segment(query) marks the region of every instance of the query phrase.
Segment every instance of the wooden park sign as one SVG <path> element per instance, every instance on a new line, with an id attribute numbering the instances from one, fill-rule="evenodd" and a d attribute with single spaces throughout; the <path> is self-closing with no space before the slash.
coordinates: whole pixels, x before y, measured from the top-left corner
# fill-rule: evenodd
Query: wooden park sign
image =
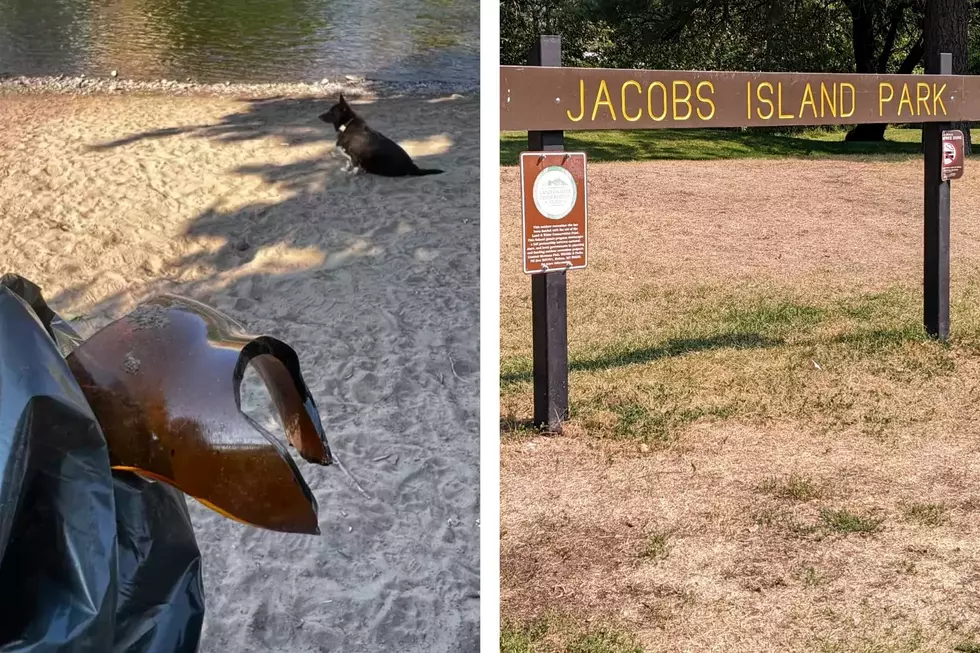
<path id="1" fill-rule="evenodd" d="M 980 76 L 945 76 L 708 72 L 526 67 L 501 67 L 501 130 L 574 130 L 759 127 L 872 123 L 911 123 L 980 120 Z"/>
<path id="2" fill-rule="evenodd" d="M 521 156 L 521 176 L 524 270 L 527 275 L 586 268 L 587 263 L 587 210 L 586 157 L 584 153 L 523 152 Z"/>
<path id="3" fill-rule="evenodd" d="M 924 199 L 923 315 L 926 332 L 944 341 L 949 336 L 949 237 L 950 181 L 963 173 L 963 133 L 949 130 L 953 122 L 980 121 L 980 76 L 952 76 L 952 56 L 941 53 L 938 67 L 922 75 L 891 75 L 675 71 L 561 68 L 561 38 L 541 35 L 531 53 L 529 65 L 500 67 L 500 129 L 528 131 L 528 148 L 537 157 L 564 159 L 564 131 L 578 130 L 763 127 L 876 123 L 923 123 Z M 565 266 L 535 268 L 528 254 L 528 215 L 525 211 L 525 271 L 532 274 L 534 423 L 557 432 L 568 417 L 567 305 Z M 530 162 L 522 155 L 522 191 L 527 201 Z"/>

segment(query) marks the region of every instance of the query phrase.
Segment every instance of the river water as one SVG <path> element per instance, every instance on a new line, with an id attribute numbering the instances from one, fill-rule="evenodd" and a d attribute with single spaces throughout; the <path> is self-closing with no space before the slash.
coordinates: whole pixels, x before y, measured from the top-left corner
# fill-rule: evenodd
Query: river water
<path id="1" fill-rule="evenodd" d="M 318 81 L 346 74 L 393 82 L 479 83 L 479 0 L 0 0 L 0 75 L 108 75 L 115 69 L 121 78 L 143 80 L 169 79 L 237 83 Z"/>

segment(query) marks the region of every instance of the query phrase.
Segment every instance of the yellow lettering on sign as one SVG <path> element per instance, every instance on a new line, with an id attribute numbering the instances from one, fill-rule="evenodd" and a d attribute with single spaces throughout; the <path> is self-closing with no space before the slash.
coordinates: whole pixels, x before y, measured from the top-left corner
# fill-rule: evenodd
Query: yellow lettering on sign
<path id="1" fill-rule="evenodd" d="M 746 82 L 747 90 L 746 94 L 747 102 L 747 119 L 751 121 L 752 115 L 752 103 L 751 82 Z"/>
<path id="2" fill-rule="evenodd" d="M 627 112 L 626 101 L 626 88 L 632 86 L 642 95 L 642 87 L 639 82 L 632 80 L 628 80 L 621 86 L 621 111 L 624 118 L 628 121 L 634 122 L 640 119 L 643 113 L 641 108 L 634 116 L 630 116 Z"/>
<path id="3" fill-rule="evenodd" d="M 768 104 L 769 108 L 768 114 L 763 115 L 762 111 L 757 108 L 756 110 L 759 117 L 765 120 L 771 119 L 775 112 L 775 108 L 772 100 L 771 99 L 771 95 L 773 92 L 773 87 L 771 83 L 764 82 L 757 85 L 756 92 L 757 98 L 762 102 Z M 770 96 L 769 98 L 763 97 L 762 92 L 763 88 L 768 88 Z"/>
<path id="4" fill-rule="evenodd" d="M 925 115 L 931 115 L 928 104 L 929 92 L 929 84 L 922 82 L 916 83 L 916 108 L 919 115 L 922 115 L 924 109 Z"/>
<path id="5" fill-rule="evenodd" d="M 813 118 L 817 118 L 817 111 L 813 91 L 810 83 L 807 83 L 805 87 L 800 109 L 799 114 L 799 118 L 803 117 L 806 106 L 809 105 L 813 114 Z"/>
<path id="6" fill-rule="evenodd" d="M 942 99 L 941 95 L 945 90 L 947 85 L 943 83 L 942 87 L 937 89 L 936 83 L 933 83 L 933 115 L 939 115 L 937 106 L 941 105 L 942 107 L 943 115 L 947 115 L 947 111 Z"/>
<path id="7" fill-rule="evenodd" d="M 907 84 L 903 84 L 903 90 L 898 109 L 898 115 L 901 116 L 903 106 L 908 105 L 910 115 L 914 115 L 914 109 L 911 98 L 910 92 Z"/>
<path id="8" fill-rule="evenodd" d="M 673 109 L 673 118 L 676 120 L 686 120 L 691 117 L 693 110 L 691 103 L 692 89 L 690 83 L 685 80 L 674 80 L 672 84 L 673 90 L 673 99 L 672 103 Z M 687 104 L 687 113 L 683 117 L 678 114 L 678 104 Z M 685 87 L 687 94 L 684 98 L 679 97 L 678 90 L 679 86 Z"/>
<path id="9" fill-rule="evenodd" d="M 888 102 L 892 101 L 894 97 L 894 88 L 889 82 L 881 82 L 879 85 L 879 116 L 884 116 L 884 105 Z M 887 88 L 888 95 L 886 98 L 884 93 Z"/>
<path id="10" fill-rule="evenodd" d="M 584 116 L 585 96 L 584 80 L 580 80 L 579 88 L 580 98 L 580 113 L 578 117 L 573 117 L 570 110 L 566 110 L 567 117 L 572 121 L 575 122 L 581 121 Z"/>
<path id="11" fill-rule="evenodd" d="M 701 95 L 702 88 L 707 87 L 713 95 L 714 91 L 714 87 L 712 82 L 708 81 L 702 81 L 697 85 L 696 90 L 697 98 L 702 104 L 706 104 L 710 106 L 710 112 L 705 115 L 702 111 L 700 106 L 697 110 L 698 117 L 703 120 L 709 120 L 714 116 L 716 108 L 714 103 L 710 97 L 705 97 Z"/>
<path id="12" fill-rule="evenodd" d="M 617 120 L 615 112 L 608 89 L 606 81 L 604 79 L 600 81 L 600 86 L 597 95 L 592 114 L 592 121 L 595 121 L 599 107 L 602 106 L 606 106 L 609 110 L 613 121 Z M 604 100 L 602 99 L 603 95 L 606 96 Z"/>
<path id="13" fill-rule="evenodd" d="M 666 86 L 661 81 L 654 81 L 647 89 L 647 107 L 650 118 L 655 121 L 662 121 L 666 118 L 668 110 L 668 94 Z M 653 111 L 652 98 L 652 92 L 654 88 L 660 88 L 663 96 L 663 112 L 658 116 L 655 115 Z"/>
<path id="14" fill-rule="evenodd" d="M 822 119 L 825 115 L 826 106 L 830 105 L 830 116 L 837 117 L 837 87 L 836 83 L 833 83 L 829 93 L 824 81 L 820 84 L 821 92 L 820 116 Z"/>
<path id="15" fill-rule="evenodd" d="M 840 105 L 840 117 L 845 118 L 853 116 L 855 109 L 855 88 L 852 83 L 841 82 L 839 103 Z M 850 90 L 850 108 L 845 111 L 844 96 L 845 96 L 844 92 L 845 88 Z"/>
<path id="16" fill-rule="evenodd" d="M 782 82 L 778 82 L 777 85 L 778 109 L 779 119 L 791 119 L 795 117 L 793 114 L 784 114 L 783 109 L 783 86 Z"/>

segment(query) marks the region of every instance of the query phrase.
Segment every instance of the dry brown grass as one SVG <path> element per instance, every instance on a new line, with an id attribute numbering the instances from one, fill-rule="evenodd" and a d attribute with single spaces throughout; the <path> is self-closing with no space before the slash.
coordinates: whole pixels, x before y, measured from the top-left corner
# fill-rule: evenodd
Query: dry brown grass
<path id="1" fill-rule="evenodd" d="M 590 166 L 591 267 L 568 278 L 572 417 L 562 438 L 538 438 L 521 426 L 531 417 L 529 280 L 520 272 L 519 210 L 515 169 L 502 171 L 501 283 L 502 451 L 502 608 L 506 624 L 527 624 L 562 614 L 564 633 L 576 633 L 606 622 L 635 634 L 646 651 L 946 651 L 980 642 L 980 440 L 976 435 L 980 389 L 980 236 L 980 177 L 967 177 L 954 184 L 952 229 L 953 341 L 948 346 L 929 341 L 921 331 L 921 164 L 783 161 L 609 164 Z"/>

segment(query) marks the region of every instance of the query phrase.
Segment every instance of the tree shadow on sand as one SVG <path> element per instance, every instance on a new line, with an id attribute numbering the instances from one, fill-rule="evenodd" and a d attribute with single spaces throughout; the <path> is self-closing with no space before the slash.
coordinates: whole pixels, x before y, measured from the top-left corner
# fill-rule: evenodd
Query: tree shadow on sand
<path id="1" fill-rule="evenodd" d="M 241 110 L 225 115 L 217 122 L 197 125 L 170 127 L 141 132 L 108 142 L 91 144 L 88 149 L 92 151 L 103 151 L 118 148 L 142 141 L 166 138 L 186 134 L 222 142 L 241 142 L 279 136 L 287 144 L 295 145 L 334 142 L 336 135 L 331 128 L 318 120 L 316 116 L 325 111 L 336 100 L 327 98 L 291 98 L 284 96 L 271 96 L 264 98 L 236 100 L 243 105 Z"/>
<path id="2" fill-rule="evenodd" d="M 478 167 L 478 127 L 459 126 L 452 114 L 460 110 L 460 101 L 429 102 L 413 100 L 394 110 L 386 110 L 383 123 L 371 119 L 386 102 L 354 106 L 369 123 L 399 142 L 417 145 L 407 148 L 420 165 L 446 169 L 441 176 L 393 179 L 342 172 L 343 160 L 332 148 L 337 134 L 316 117 L 332 104 L 332 99 L 275 97 L 241 101 L 243 109 L 224 116 L 216 123 L 151 130 L 87 147 L 93 155 L 118 148 L 139 148 L 142 142 L 178 137 L 200 138 L 223 144 L 270 139 L 291 147 L 323 145 L 323 149 L 298 160 L 241 164 L 232 171 L 237 175 L 257 181 L 274 190 L 243 206 L 228 210 L 220 198 L 188 223 L 183 235 L 191 240 L 222 240 L 225 244 L 166 262 L 169 272 L 202 266 L 212 272 L 207 280 L 180 283 L 181 291 L 194 296 L 213 286 L 216 278 L 228 281 L 220 287 L 231 295 L 249 295 L 241 288 L 267 282 L 276 265 L 285 266 L 286 277 L 306 268 L 303 273 L 324 276 L 358 258 L 372 259 L 371 268 L 391 266 L 416 274 L 415 281 L 443 284 L 445 279 L 431 276 L 425 271 L 442 266 L 426 259 L 455 259 L 455 253 L 426 249 L 442 225 L 460 232 L 451 245 L 466 251 L 466 269 L 475 270 L 478 250 L 478 195 L 474 192 Z M 92 312 L 118 314 L 119 302 L 140 293 L 137 288 L 103 300 Z M 85 286 L 77 285 L 55 299 L 60 303 L 74 300 Z M 457 152 L 462 144 L 472 152 L 464 164 Z M 475 101 L 467 105 L 479 121 Z M 248 310 L 247 302 L 239 307 Z"/>

